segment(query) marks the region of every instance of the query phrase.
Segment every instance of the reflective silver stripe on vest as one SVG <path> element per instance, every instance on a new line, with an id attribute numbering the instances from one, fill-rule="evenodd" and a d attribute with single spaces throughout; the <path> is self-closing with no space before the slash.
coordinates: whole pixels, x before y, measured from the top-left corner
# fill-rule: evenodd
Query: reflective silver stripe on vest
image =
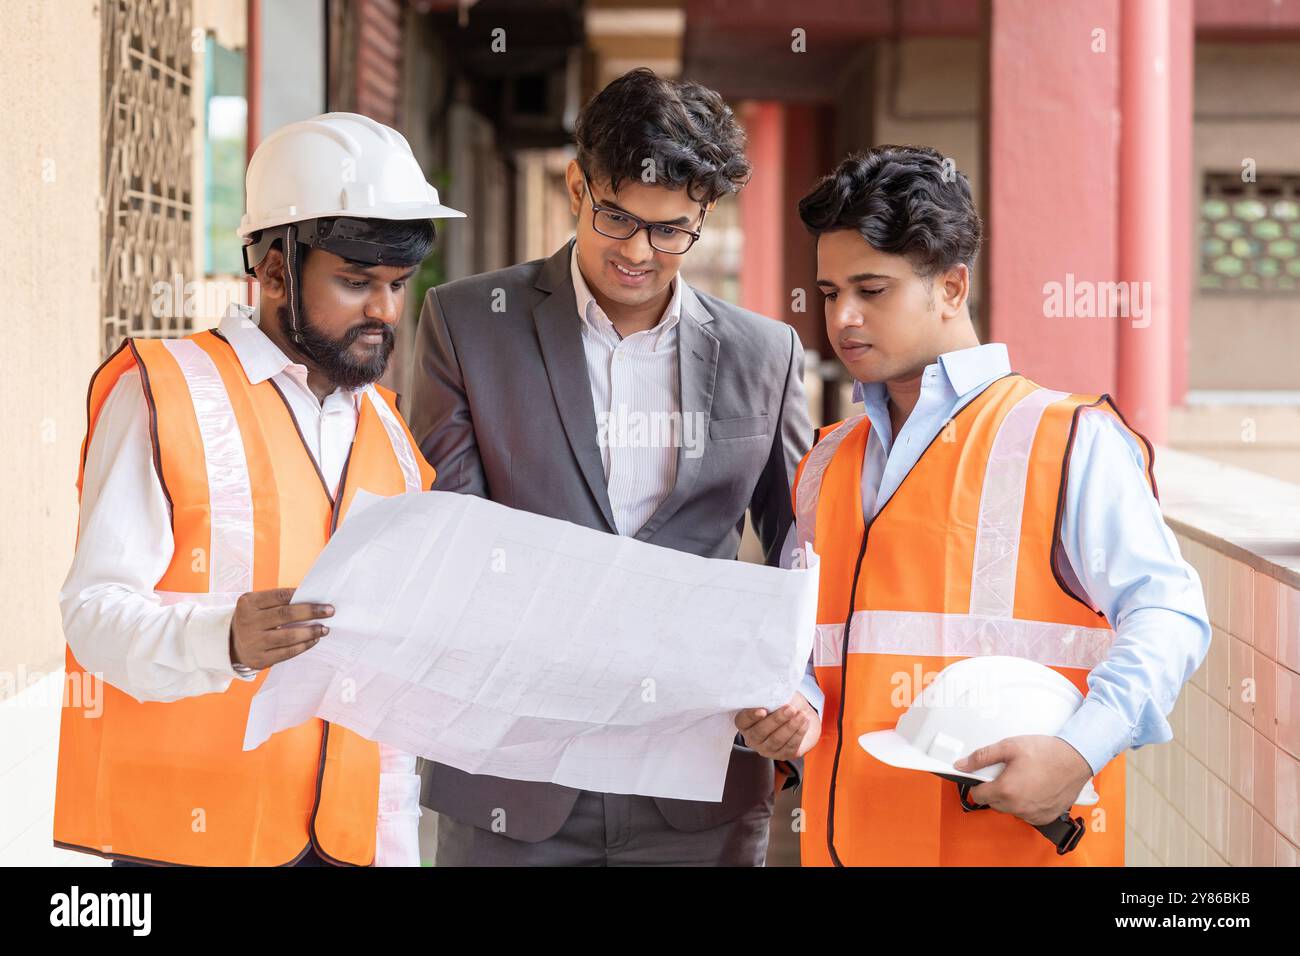
<path id="1" fill-rule="evenodd" d="M 1091 628 L 1044 622 L 972 615 L 917 612 L 865 610 L 853 612 L 848 652 L 934 657 L 1016 656 L 1051 666 L 1090 669 L 1107 657 L 1115 632 L 1108 628 Z M 844 624 L 818 624 L 812 657 L 816 666 L 841 666 Z"/>
<path id="2" fill-rule="evenodd" d="M 977 616 L 1009 618 L 1013 615 L 1020 537 L 1030 454 L 1039 423 L 1047 406 L 1069 395 L 1064 392 L 1036 389 L 1019 400 L 1003 419 L 992 443 L 982 485 L 971 581 L 970 613 Z"/>
<path id="3" fill-rule="evenodd" d="M 180 603 L 191 603 L 213 607 L 233 607 L 244 592 L 179 592 L 158 590 L 154 592 L 163 606 L 173 605 Z"/>
<path id="4" fill-rule="evenodd" d="M 371 384 L 365 387 L 366 394 L 374 407 L 389 439 L 403 476 L 407 493 L 422 491 L 420 471 L 405 431 L 388 404 Z"/>
<path id="5" fill-rule="evenodd" d="M 845 437 L 867 416 L 863 414 L 846 420 L 816 443 L 810 451 L 796 487 L 795 504 L 796 531 L 799 547 L 807 553 L 808 548 L 815 540 L 817 505 L 826 468 Z"/>
<path id="6" fill-rule="evenodd" d="M 1108 627 L 1093 628 L 1013 618 L 1019 546 L 1030 454 L 1044 410 L 1070 393 L 1037 388 L 1019 400 L 1005 416 L 993 440 L 983 479 L 976 535 L 969 614 L 872 610 L 858 610 L 852 614 L 848 652 L 907 656 L 958 658 L 997 655 L 1016 656 L 1051 666 L 1090 669 L 1106 658 L 1116 633 Z M 798 486 L 796 514 L 801 542 L 813 541 L 818 497 L 828 462 L 859 415 L 831 433 L 813 448 Z M 812 654 L 815 666 L 841 666 L 844 649 L 844 623 L 818 625 Z"/>
<path id="7" fill-rule="evenodd" d="M 168 339 L 162 343 L 179 365 L 190 393 L 202 443 L 209 491 L 210 543 L 207 556 L 209 591 L 242 593 L 253 589 L 254 519 L 250 477 L 242 438 L 234 410 L 219 371 L 210 356 L 191 339 Z"/>

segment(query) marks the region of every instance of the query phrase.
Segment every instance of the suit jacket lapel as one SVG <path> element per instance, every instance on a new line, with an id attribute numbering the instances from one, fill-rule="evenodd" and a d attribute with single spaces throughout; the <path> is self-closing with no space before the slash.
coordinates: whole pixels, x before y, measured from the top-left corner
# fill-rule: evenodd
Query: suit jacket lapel
<path id="1" fill-rule="evenodd" d="M 678 462 L 676 479 L 673 489 L 634 537 L 646 541 L 673 516 L 689 498 L 702 465 L 703 453 L 708 441 L 708 432 L 720 347 L 719 341 L 706 327 L 713 320 L 688 285 L 682 289 L 681 316 L 678 327 L 678 351 L 683 440 L 677 451 Z M 693 435 L 700 444 L 697 453 L 689 454 L 685 439 Z"/>
<path id="2" fill-rule="evenodd" d="M 610 530 L 616 529 L 608 494 L 603 462 L 598 444 L 595 414 L 574 289 L 569 272 L 572 243 L 568 243 L 544 264 L 536 283 L 537 288 L 551 294 L 534 308 L 533 314 L 542 353 L 558 412 L 574 456 Z"/>

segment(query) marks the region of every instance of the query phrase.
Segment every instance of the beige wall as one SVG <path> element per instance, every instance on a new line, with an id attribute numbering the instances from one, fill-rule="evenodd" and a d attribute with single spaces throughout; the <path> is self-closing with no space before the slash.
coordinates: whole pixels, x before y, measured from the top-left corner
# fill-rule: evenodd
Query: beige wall
<path id="1" fill-rule="evenodd" d="M 982 75 L 983 40 L 975 38 L 932 38 L 877 43 L 875 63 L 874 142 L 931 146 L 953 160 L 960 171 L 968 177 L 978 207 L 985 205 L 980 110 Z M 977 280 L 972 293 L 972 314 L 981 335 L 988 326 L 980 303 L 983 253 L 976 265 Z"/>
<path id="2" fill-rule="evenodd" d="M 980 103 L 982 40 L 966 38 L 912 38 L 896 44 L 885 42 L 877 44 L 875 117 L 875 143 L 930 145 L 954 160 L 961 172 L 968 176 L 978 201 L 982 177 L 982 155 L 980 129 Z"/>
<path id="3" fill-rule="evenodd" d="M 1168 437 L 1169 446 L 1300 485 L 1300 405 L 1255 405 L 1196 405 L 1171 409 Z M 1300 325 L 1300 307 L 1292 320 Z M 1296 384 L 1300 388 L 1300 372 Z"/>
<path id="4" fill-rule="evenodd" d="M 85 424 L 85 387 L 99 360 L 100 297 L 99 142 L 101 82 L 98 5 L 89 0 L 69 0 L 56 4 L 0 0 L 0 87 L 5 93 L 5 134 L 0 139 L 0 176 L 10 195 L 4 230 L 0 230 L 0 259 L 6 271 L 8 370 L 0 379 L 7 415 L 0 417 L 0 539 L 3 549 L 0 598 L 6 613 L 0 643 L 0 698 L 11 695 L 24 673 L 61 665 L 63 646 L 56 597 L 71 558 L 76 520 L 75 475 Z"/>
<path id="5" fill-rule="evenodd" d="M 1241 171 L 1244 158 L 1255 159 L 1258 172 L 1300 172 L 1300 43 L 1258 44 L 1198 43 L 1196 49 L 1194 152 L 1194 222 L 1199 222 L 1200 188 L 1205 171 Z M 1190 386 L 1195 389 L 1300 389 L 1295 356 L 1300 353 L 1300 296 L 1200 293 L 1193 286 L 1189 371 Z M 1194 255 L 1193 277 L 1199 274 L 1199 249 Z"/>

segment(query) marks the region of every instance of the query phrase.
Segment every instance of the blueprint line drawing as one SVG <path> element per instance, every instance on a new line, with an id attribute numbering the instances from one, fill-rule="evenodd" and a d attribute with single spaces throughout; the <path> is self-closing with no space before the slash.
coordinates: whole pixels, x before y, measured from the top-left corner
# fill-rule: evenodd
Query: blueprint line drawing
<path id="1" fill-rule="evenodd" d="M 425 491 L 388 498 L 360 496 L 297 590 L 294 600 L 334 604 L 329 634 L 308 652 L 273 667 L 251 703 L 243 748 L 252 750 L 275 733 L 317 716 L 377 741 L 473 773 L 551 782 L 590 791 L 720 801 L 740 708 L 781 706 L 794 695 L 805 673 L 815 631 L 818 567 L 815 554 L 794 570 L 704 558 L 513 509 L 474 496 Z"/>

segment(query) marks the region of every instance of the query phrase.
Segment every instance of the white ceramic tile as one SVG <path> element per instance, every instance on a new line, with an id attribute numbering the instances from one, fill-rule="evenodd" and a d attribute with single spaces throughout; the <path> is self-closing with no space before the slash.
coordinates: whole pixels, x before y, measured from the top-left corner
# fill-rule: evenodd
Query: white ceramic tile
<path id="1" fill-rule="evenodd" d="M 1207 711 L 1207 768 L 1223 782 L 1230 778 L 1230 723 L 1231 715 L 1227 708 L 1216 701 L 1210 701 Z"/>
<path id="2" fill-rule="evenodd" d="M 1276 713 L 1275 700 L 1277 680 L 1276 673 L 1279 665 L 1256 650 L 1253 663 L 1254 673 L 1254 691 L 1255 695 L 1253 724 L 1256 731 L 1270 741 L 1276 740 Z"/>
<path id="3" fill-rule="evenodd" d="M 1254 740 L 1255 732 L 1250 723 L 1233 714 L 1230 720 L 1230 766 L 1229 783 L 1234 792 L 1238 794 L 1248 803 L 1254 800 L 1253 778 L 1254 759 Z"/>
<path id="4" fill-rule="evenodd" d="M 1214 628 L 1207 661 L 1208 665 L 1205 689 L 1211 699 L 1225 708 L 1229 706 L 1231 697 L 1231 677 L 1230 672 L 1231 636 L 1224 630 Z"/>
<path id="5" fill-rule="evenodd" d="M 1300 672 L 1300 590 L 1282 585 L 1279 594 L 1278 649 L 1277 661 L 1293 671 Z"/>
<path id="6" fill-rule="evenodd" d="M 1274 770 L 1274 824 L 1279 832 L 1293 843 L 1300 843 L 1300 760 L 1277 748 Z"/>
<path id="7" fill-rule="evenodd" d="M 1275 845 L 1275 867 L 1295 867 L 1300 865 L 1300 853 L 1295 845 L 1286 840 L 1282 835 L 1278 833 Z"/>
<path id="8" fill-rule="evenodd" d="M 1188 695 L 1187 712 L 1187 748 L 1190 756 L 1205 762 L 1208 743 L 1208 712 L 1209 699 L 1201 688 L 1190 686 L 1185 689 Z"/>
<path id="9" fill-rule="evenodd" d="M 1226 856 L 1228 848 L 1228 834 L 1230 813 L 1229 790 L 1226 784 L 1211 772 L 1207 778 L 1206 821 L 1205 838 L 1214 852 L 1221 856 Z"/>
<path id="10" fill-rule="evenodd" d="M 1197 834 L 1204 836 L 1207 828 L 1207 779 L 1209 774 L 1202 762 L 1190 757 L 1187 763 L 1187 796 L 1185 813 L 1189 824 Z"/>
<path id="11" fill-rule="evenodd" d="M 1228 631 L 1239 638 L 1249 638 L 1253 629 L 1253 578 L 1255 573 L 1250 566 L 1242 562 L 1233 560 L 1229 565 L 1229 624 Z"/>
<path id="12" fill-rule="evenodd" d="M 1279 838 L 1274 829 L 1257 810 L 1252 809 L 1252 843 L 1251 866 L 1266 866 L 1270 867 L 1275 865 L 1275 843 Z"/>
<path id="13" fill-rule="evenodd" d="M 1257 695 L 1254 691 L 1254 652 L 1251 646 L 1240 638 L 1232 637 L 1230 644 L 1230 708 L 1232 712 L 1248 721 L 1253 720 L 1253 701 Z"/>
<path id="14" fill-rule="evenodd" d="M 1253 811 L 1247 801 L 1234 792 L 1229 792 L 1229 814 L 1227 860 L 1232 866 L 1249 866 L 1251 862 L 1251 850 Z"/>
<path id="15" fill-rule="evenodd" d="M 1269 823 L 1275 826 L 1275 768 L 1278 750 L 1273 744 L 1262 735 L 1257 733 L 1254 739 L 1254 806 Z"/>
<path id="16" fill-rule="evenodd" d="M 1274 704 L 1275 708 L 1276 742 L 1279 747 L 1296 757 L 1300 757 L 1300 675 L 1282 666 L 1277 666 L 1276 671 L 1276 678 Z"/>
<path id="17" fill-rule="evenodd" d="M 1268 575 L 1257 572 L 1254 578 L 1253 635 L 1251 642 L 1255 648 L 1271 659 L 1277 660 L 1280 581 Z"/>

